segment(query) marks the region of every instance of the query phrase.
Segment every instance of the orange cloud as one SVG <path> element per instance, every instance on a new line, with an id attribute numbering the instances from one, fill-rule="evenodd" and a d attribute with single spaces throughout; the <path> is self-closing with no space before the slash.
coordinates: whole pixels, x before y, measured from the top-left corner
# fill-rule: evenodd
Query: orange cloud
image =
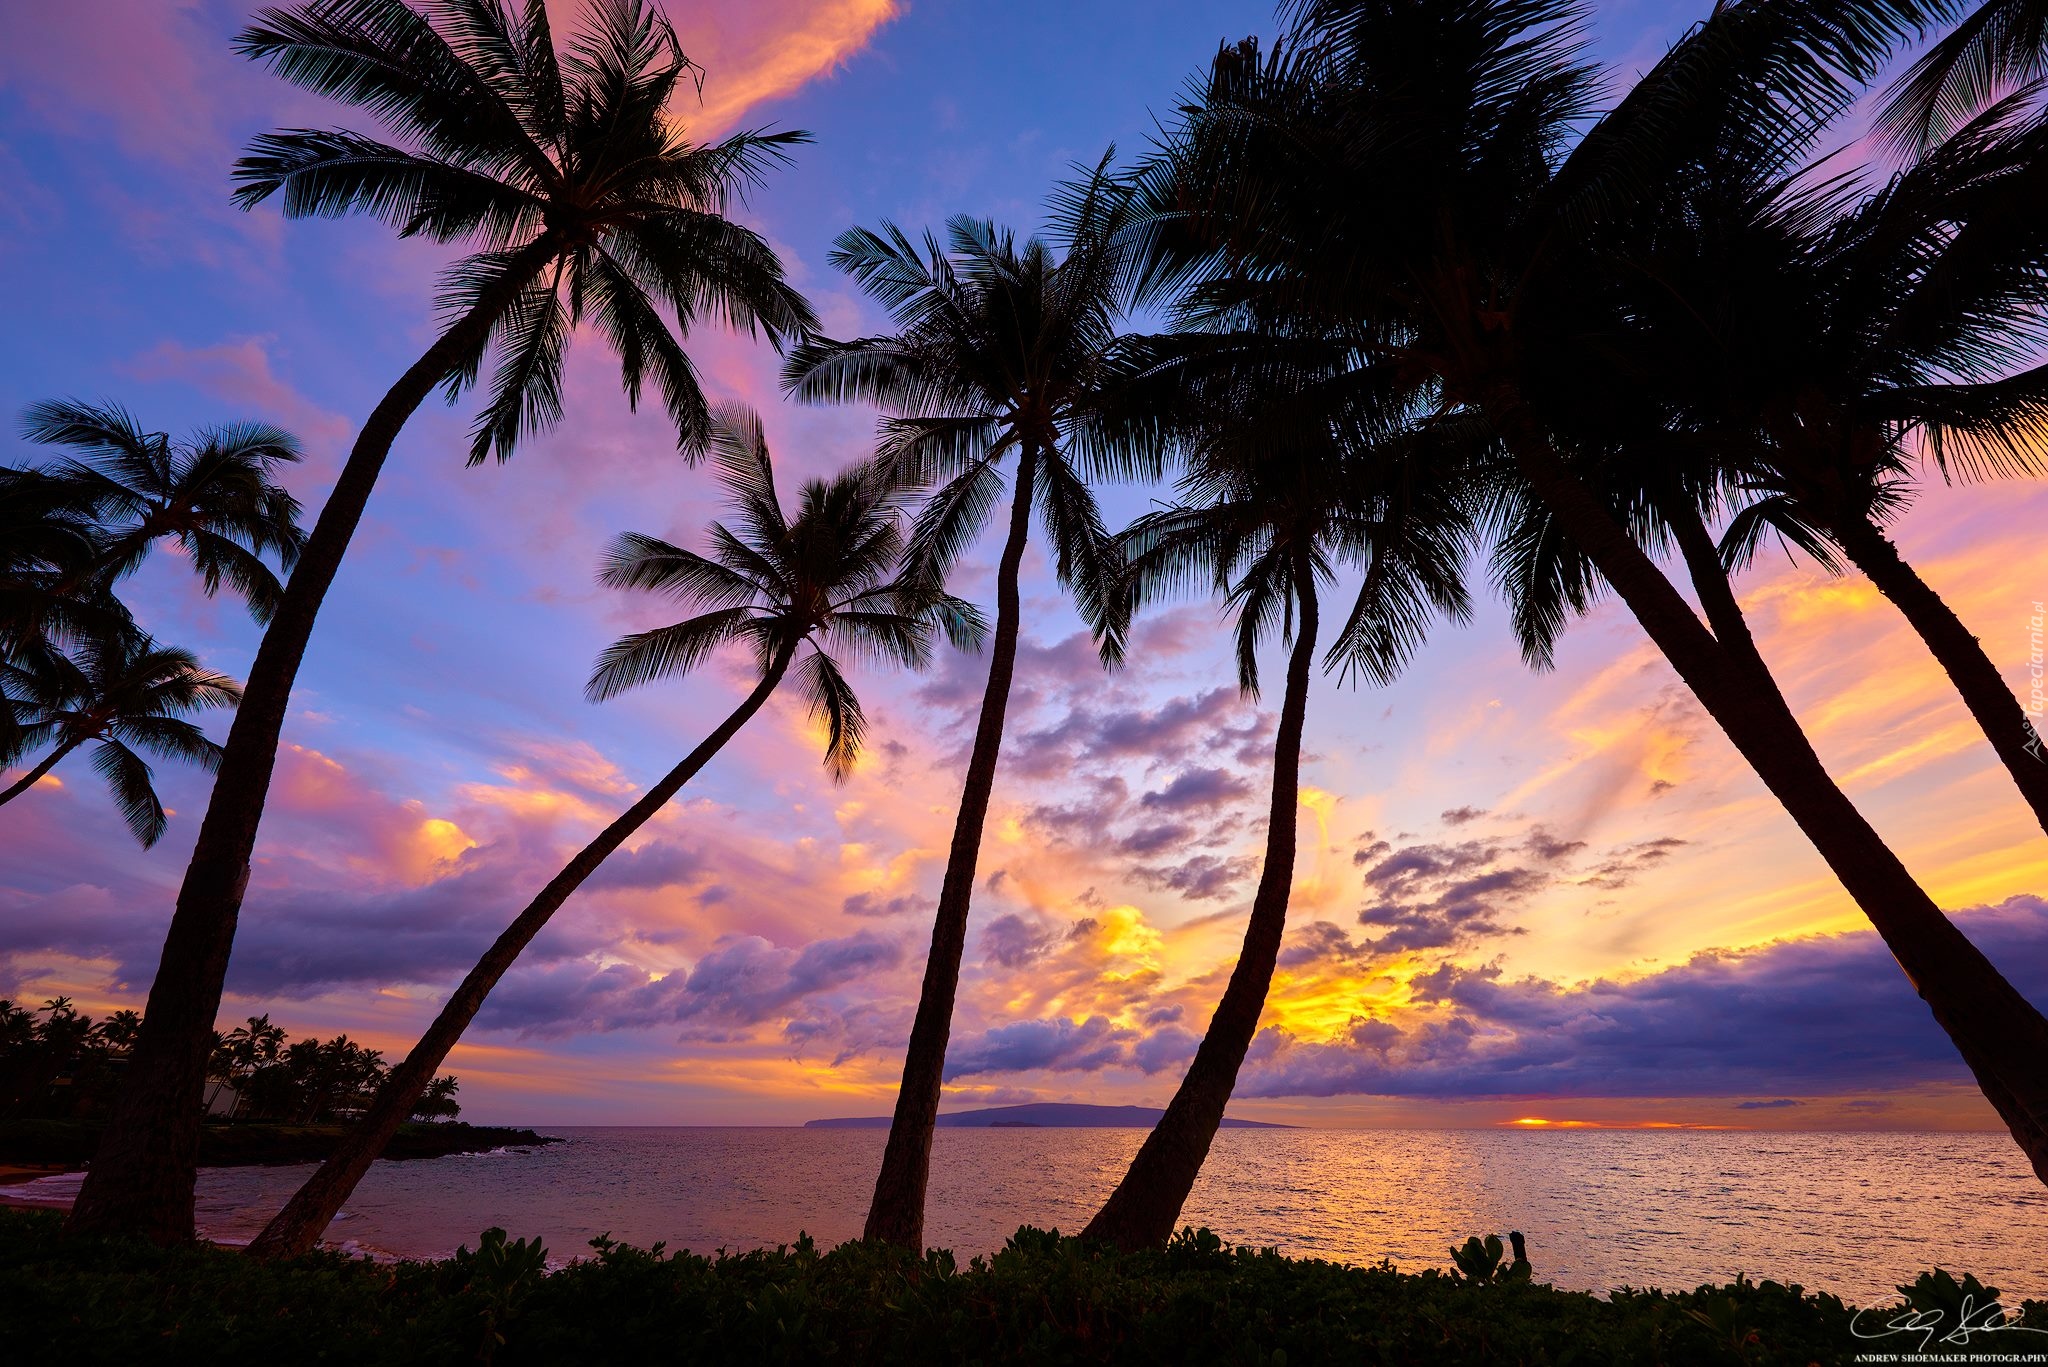
<path id="1" fill-rule="evenodd" d="M 707 134 L 730 130 L 754 106 L 789 94 L 813 80 L 829 75 L 867 45 L 877 31 L 902 10 L 897 0 L 764 0 L 741 9 L 727 8 L 707 30 L 694 16 L 682 17 L 679 26 L 691 56 L 707 68 L 701 107 L 681 111 L 696 131 Z"/>

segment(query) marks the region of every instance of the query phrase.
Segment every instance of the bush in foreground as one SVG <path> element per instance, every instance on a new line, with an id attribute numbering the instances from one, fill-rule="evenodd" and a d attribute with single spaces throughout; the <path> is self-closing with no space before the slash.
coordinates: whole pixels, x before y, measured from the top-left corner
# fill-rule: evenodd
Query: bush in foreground
<path id="1" fill-rule="evenodd" d="M 1183 1233 L 1166 1251 L 1122 1256 L 1025 1228 L 999 1253 L 961 1268 L 944 1252 L 917 1259 L 895 1250 L 854 1244 L 821 1254 L 807 1238 L 788 1248 L 709 1258 L 595 1241 L 593 1255 L 550 1274 L 540 1245 L 489 1231 L 476 1248 L 441 1262 L 380 1264 L 329 1253 L 269 1266 L 208 1245 L 163 1249 L 136 1242 L 62 1238 L 56 1216 L 0 1210 L 0 1339 L 19 1361 L 124 1362 L 556 1363 L 599 1359 L 671 1363 L 935 1363 L 1556 1364 L 1841 1363 L 1864 1351 L 1920 1351 L 1920 1333 L 1859 1342 L 1841 1300 L 1766 1280 L 1676 1293 L 1619 1291 L 1607 1300 L 1536 1284 L 1333 1264 L 1226 1246 L 1205 1231 Z M 1937 1339 L 1968 1313 L 1981 1326 L 1996 1290 L 1932 1273 L 1913 1287 L 1910 1305 L 1863 1314 L 1864 1333 L 1911 1315 Z M 2028 1331 L 1973 1333 L 1966 1346 L 1929 1342 L 1933 1352 L 2029 1352 L 2048 1342 Z M 2029 1301 L 2012 1322 L 2048 1327 L 2048 1305 Z"/>

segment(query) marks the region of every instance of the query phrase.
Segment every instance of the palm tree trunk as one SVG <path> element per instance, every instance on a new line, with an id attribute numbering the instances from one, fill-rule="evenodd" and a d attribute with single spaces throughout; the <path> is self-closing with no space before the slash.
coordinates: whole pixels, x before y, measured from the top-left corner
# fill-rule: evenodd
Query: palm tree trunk
<path id="1" fill-rule="evenodd" d="M 921 1252 L 931 1151 L 977 862 L 999 756 L 1020 628 L 1019 570 L 1029 533 L 1038 448 L 1028 441 L 1020 452 L 1007 537 L 997 574 L 997 615 L 989 673 L 934 922 L 932 941 L 882 1164 L 863 1236 Z"/>
<path id="2" fill-rule="evenodd" d="M 248 1253 L 259 1258 L 293 1257 L 308 1252 L 414 1108 L 491 991 L 553 915 L 609 855 L 656 814 L 763 706 L 787 670 L 794 647 L 782 650 L 757 685 L 727 719 L 641 798 L 590 842 L 545 886 L 479 960 L 405 1059 L 391 1070 L 369 1105 L 337 1147 L 251 1244 Z"/>
<path id="3" fill-rule="evenodd" d="M 1714 543 L 1697 511 L 1689 507 L 1665 510 L 1715 637 L 1740 666 L 1749 670 L 1755 688 L 1767 691 L 1790 716 L 1790 708 L 1755 643 Z M 2022 1148 L 2044 1182 L 2048 1182 L 2048 1171 L 2043 1171 L 2043 1155 L 2048 1155 L 2048 1131 L 1998 1078 L 1996 1066 L 1984 1056 L 1979 1042 L 1956 1037 L 1953 1042 L 1976 1078 L 1980 1088 Z"/>
<path id="4" fill-rule="evenodd" d="M 1153 1128 L 1115 1190 L 1081 1235 L 1128 1250 L 1162 1246 L 1170 1237 L 1215 1136 L 1266 1002 L 1286 923 L 1296 854 L 1300 749 L 1319 621 L 1312 572 L 1303 564 L 1296 576 L 1300 621 L 1289 664 L 1275 743 L 1271 801 L 1264 863 L 1238 960 L 1196 1055 L 1164 1114 Z"/>
<path id="5" fill-rule="evenodd" d="M 1514 396 L 1493 396 L 1486 409 L 1532 489 L 1627 606 L 1685 683 L 1793 819 L 1879 933 L 2008 1126 L 2045 1184 L 2048 1175 L 2048 1021 L 1945 916 L 1829 775 L 1780 694 L 1759 682 L 1756 667 L 1746 664 L 1739 646 L 1725 645 L 1709 632 L 1658 567 L 1559 458 L 1539 425 Z"/>
<path id="6" fill-rule="evenodd" d="M 51 771 L 59 762 L 83 743 L 82 738 L 64 742 L 56 747 L 20 779 L 0 793 L 0 806 L 28 790 L 43 776 Z"/>
<path id="7" fill-rule="evenodd" d="M 1976 637 L 1939 596 L 1900 555 L 1894 543 L 1866 519 L 1851 516 L 1838 520 L 1830 529 L 1851 560 L 1902 613 L 1948 675 L 2043 828 L 2048 832 L 2048 753 L 2032 721 Z"/>
<path id="8" fill-rule="evenodd" d="M 69 1220 L 73 1232 L 137 1233 L 161 1243 L 193 1237 L 193 1198 L 205 1063 L 290 694 L 317 616 L 393 444 L 409 416 L 467 355 L 487 339 L 494 322 L 556 253 L 552 238 L 546 233 L 516 255 L 503 281 L 442 335 L 388 392 L 366 421 L 291 575 L 252 665 L 165 941 L 131 1064 Z"/>

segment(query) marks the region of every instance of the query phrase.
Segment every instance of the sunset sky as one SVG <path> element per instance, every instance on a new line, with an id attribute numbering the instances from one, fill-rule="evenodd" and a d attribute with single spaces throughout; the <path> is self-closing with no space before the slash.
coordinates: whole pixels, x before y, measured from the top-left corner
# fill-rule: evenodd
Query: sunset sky
<path id="1" fill-rule="evenodd" d="M 1407 678 L 1385 690 L 1319 682 L 1311 698 L 1291 936 L 1234 1113 L 1301 1124 L 1487 1125 L 1524 1119 L 1765 1126 L 1996 1127 L 1943 1037 L 1826 869 L 1624 613 L 1607 604 L 1571 629 L 1552 673 L 1530 673 L 1490 597 L 1469 627 L 1440 629 Z M 692 542 L 716 507 L 710 475 L 680 464 L 660 411 L 629 414 L 602 343 L 582 335 L 571 350 L 564 424 L 502 466 L 463 468 L 469 405 L 424 408 L 405 431 L 322 619 L 299 685 L 238 941 L 223 1024 L 265 1011 L 294 1035 L 342 1032 L 399 1056 L 478 952 L 568 855 L 722 717 L 748 683 L 743 659 L 597 707 L 581 696 L 596 651 L 661 610 L 594 584 L 601 547 L 624 529 Z M 928 676 L 859 675 L 875 731 L 861 771 L 835 787 L 799 704 L 777 702 L 556 918 L 452 1057 L 467 1118 L 535 1123 L 780 1123 L 889 1110 L 986 661 L 950 655 Z M 247 0 L 101 0 L 0 9 L 0 276 L 8 282 L 0 409 L 58 396 L 119 399 L 155 429 L 264 418 L 300 433 L 312 454 L 290 483 L 315 508 L 361 417 L 430 339 L 432 282 L 452 253 L 365 222 L 295 222 L 229 205 L 227 167 L 253 134 L 347 119 L 229 51 Z M 1025 633 L 949 1059 L 948 1106 L 1039 1100 L 1165 1103 L 1228 973 L 1256 876 L 1273 713 L 1238 695 L 1216 605 L 1193 599 L 1144 618 L 1126 669 L 1108 676 L 1038 553 L 1026 564 Z M 883 325 L 825 259 L 839 231 L 889 218 L 915 231 L 961 211 L 1032 229 L 1047 187 L 1112 144 L 1132 156 L 1220 40 L 1273 28 L 1260 0 L 1071 0 L 1012 10 L 959 0 L 671 0 L 667 8 L 708 79 L 680 114 L 705 136 L 766 124 L 816 135 L 748 208 L 838 337 Z M 1926 652 L 1873 589 L 1773 555 L 1739 585 L 1766 652 L 1830 767 L 1941 903 L 2024 990 L 2048 984 L 2048 844 Z M 203 774 L 160 769 L 172 827 L 157 849 L 138 850 L 90 768 L 75 762 L 0 813 L 0 998 L 140 1006 L 206 793 Z M 2048 591 L 2048 491 L 2038 484 L 1931 490 L 1897 530 L 1906 554 L 1957 609 L 2024 697 L 2031 620 Z M 763 410 L 784 489 L 866 454 L 872 412 L 783 406 L 770 349 L 705 327 L 687 343 L 712 390 Z M 159 554 L 127 593 L 147 627 L 239 677 L 258 637 L 237 603 L 204 600 L 182 562 Z M 1651 61 L 1703 4 L 1603 3 L 1596 52 L 1622 73 Z M 967 559 L 955 591 L 990 603 L 992 548 Z M 1119 527 L 1160 491 L 1107 491 Z M 37 454 L 9 433 L 10 464 Z"/>

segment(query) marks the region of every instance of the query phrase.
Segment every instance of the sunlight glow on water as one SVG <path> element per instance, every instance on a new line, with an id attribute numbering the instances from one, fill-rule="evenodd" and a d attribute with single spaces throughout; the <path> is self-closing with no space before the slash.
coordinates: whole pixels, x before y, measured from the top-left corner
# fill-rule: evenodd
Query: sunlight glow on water
<path id="1" fill-rule="evenodd" d="M 1569 1288 L 1686 1287 L 1748 1273 L 1868 1301 L 1889 1299 L 1892 1286 L 1933 1265 L 1973 1272 L 2016 1296 L 2048 1296 L 2048 1196 L 2008 1138 L 1991 1134 L 1237 1130 L 1221 1132 L 1183 1218 L 1234 1241 L 1357 1264 L 1389 1258 L 1406 1270 L 1448 1266 L 1448 1247 L 1472 1233 L 1525 1231 L 1539 1278 Z M 593 1235 L 707 1251 L 791 1242 L 802 1229 L 827 1245 L 858 1235 L 885 1136 L 881 1130 L 556 1128 L 572 1142 L 536 1150 L 376 1165 L 329 1234 L 337 1243 L 392 1256 L 442 1256 L 492 1223 L 544 1239 L 556 1259 L 580 1255 Z M 928 1241 L 966 1256 L 994 1250 L 1021 1223 L 1079 1230 L 1143 1139 L 1139 1130 L 1004 1129 L 938 1131 Z M 207 1169 L 199 1181 L 199 1221 L 214 1238 L 249 1239 L 310 1170 L 305 1167 Z M 68 1195 L 75 1177 L 11 1189 Z"/>

